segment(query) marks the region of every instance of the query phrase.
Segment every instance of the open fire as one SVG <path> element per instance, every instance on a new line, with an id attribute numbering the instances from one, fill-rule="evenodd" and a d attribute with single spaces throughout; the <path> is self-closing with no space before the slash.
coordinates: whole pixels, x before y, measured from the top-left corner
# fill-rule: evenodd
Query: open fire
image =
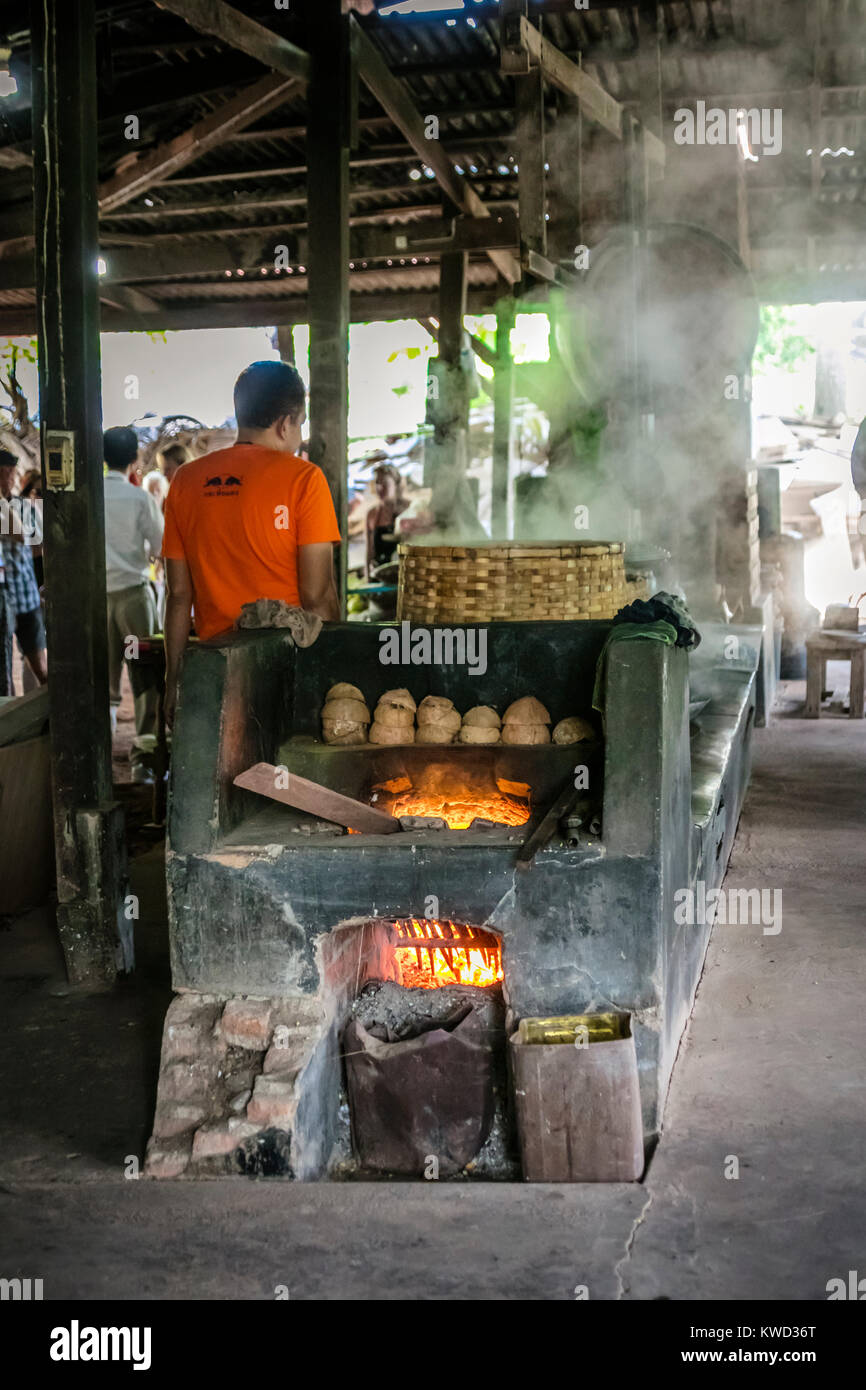
<path id="1" fill-rule="evenodd" d="M 459 924 L 429 920 L 408 919 L 395 922 L 394 929 L 402 944 L 395 947 L 394 955 L 400 974 L 400 983 L 409 988 L 438 988 L 446 985 L 461 984 L 483 987 L 495 985 L 503 979 L 501 949 L 498 938 L 491 932 Z"/>
<path id="2" fill-rule="evenodd" d="M 490 774 L 434 766 L 427 769 L 420 785 L 413 784 L 408 777 L 397 778 L 378 786 L 376 800 L 395 818 L 411 817 L 440 818 L 453 830 L 468 829 L 477 818 L 500 825 L 517 826 L 525 824 L 530 818 L 530 789 L 527 784 L 496 779 Z"/>

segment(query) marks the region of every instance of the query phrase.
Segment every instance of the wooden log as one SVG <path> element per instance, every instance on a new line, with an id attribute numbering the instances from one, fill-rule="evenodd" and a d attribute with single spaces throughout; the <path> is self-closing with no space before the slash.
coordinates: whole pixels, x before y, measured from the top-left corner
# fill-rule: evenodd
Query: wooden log
<path id="1" fill-rule="evenodd" d="M 255 765 L 234 777 L 234 785 L 363 833 L 382 834 L 400 833 L 400 822 L 386 813 L 296 774 L 284 773 L 274 765 L 262 762 Z M 289 784 L 284 788 L 277 784 L 285 779 Z"/>

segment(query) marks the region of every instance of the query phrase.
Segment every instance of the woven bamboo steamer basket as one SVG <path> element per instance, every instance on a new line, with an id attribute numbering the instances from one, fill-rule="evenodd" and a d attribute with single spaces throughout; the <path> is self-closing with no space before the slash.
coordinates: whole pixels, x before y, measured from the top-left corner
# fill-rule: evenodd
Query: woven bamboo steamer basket
<path id="1" fill-rule="evenodd" d="M 470 546 L 426 546 L 402 544 L 398 547 L 400 566 L 397 618 L 425 624 L 597 619 L 611 619 L 622 606 L 645 594 L 645 586 L 626 583 L 623 542 L 560 541 L 534 544 L 491 542 Z"/>

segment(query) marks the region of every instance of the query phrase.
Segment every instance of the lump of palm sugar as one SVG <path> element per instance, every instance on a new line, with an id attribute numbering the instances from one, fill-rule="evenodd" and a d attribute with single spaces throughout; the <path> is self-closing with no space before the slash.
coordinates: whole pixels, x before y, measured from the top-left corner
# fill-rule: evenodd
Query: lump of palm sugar
<path id="1" fill-rule="evenodd" d="M 526 725 L 549 725 L 551 721 L 549 713 L 543 704 L 534 697 L 526 696 L 513 702 L 506 710 L 503 716 L 502 722 L 504 726 L 511 724 Z"/>
<path id="2" fill-rule="evenodd" d="M 495 709 L 487 705 L 475 707 L 466 712 L 463 717 L 463 726 L 490 729 L 499 729 L 501 721 Z"/>
<path id="3" fill-rule="evenodd" d="M 596 733 L 592 725 L 585 719 L 575 716 L 571 716 L 559 721 L 552 731 L 552 743 L 560 745 L 567 745 L 596 739 Z"/>

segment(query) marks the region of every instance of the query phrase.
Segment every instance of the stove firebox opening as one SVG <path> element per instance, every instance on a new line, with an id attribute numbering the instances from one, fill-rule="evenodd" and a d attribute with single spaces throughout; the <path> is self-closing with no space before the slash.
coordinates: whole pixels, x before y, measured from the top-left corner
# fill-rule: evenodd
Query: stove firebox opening
<path id="1" fill-rule="evenodd" d="M 455 923 L 411 918 L 394 922 L 393 928 L 399 944 L 395 945 L 394 956 L 400 984 L 410 988 L 434 989 L 453 984 L 490 988 L 503 980 L 502 955 L 498 937 L 493 933 L 480 928 Z"/>
<path id="2" fill-rule="evenodd" d="M 373 920 L 330 933 L 343 941 L 328 953 L 343 975 L 341 1049 L 345 1071 L 347 1128 L 342 1167 L 344 1176 L 372 1174 L 425 1178 L 434 1164 L 437 1175 L 498 1179 L 514 1176 L 516 1159 L 515 1137 L 507 1103 L 502 943 L 498 934 L 487 928 L 445 920 L 407 917 Z"/>

